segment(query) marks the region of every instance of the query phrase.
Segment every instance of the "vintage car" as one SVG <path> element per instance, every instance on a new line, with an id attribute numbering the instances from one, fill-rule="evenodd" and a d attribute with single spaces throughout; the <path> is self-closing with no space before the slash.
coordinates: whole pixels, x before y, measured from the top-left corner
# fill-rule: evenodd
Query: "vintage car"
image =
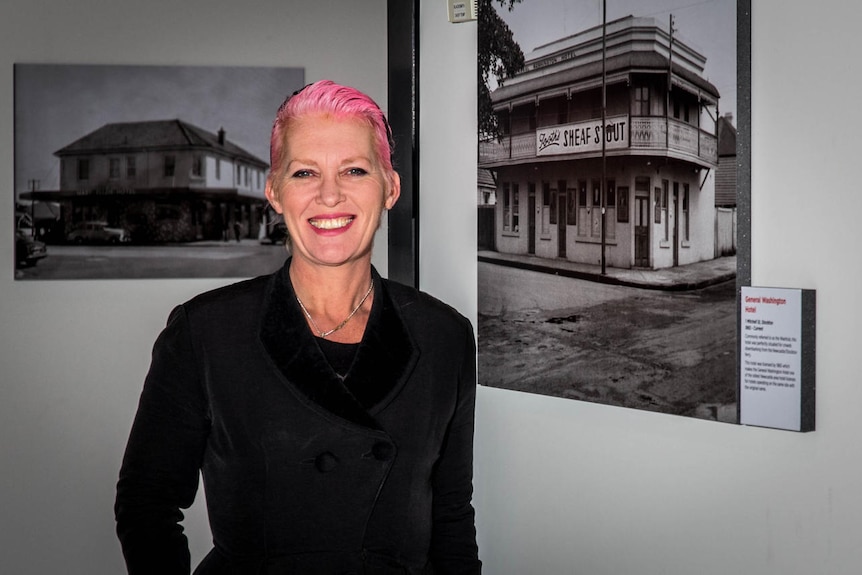
<path id="1" fill-rule="evenodd" d="M 16 231 L 16 254 L 15 258 L 16 266 L 20 268 L 34 266 L 42 259 L 48 256 L 46 245 L 42 242 L 35 239 L 30 235 L 21 231 Z"/>
<path id="2" fill-rule="evenodd" d="M 99 221 L 88 221 L 77 225 L 73 229 L 67 236 L 67 241 L 80 244 L 85 243 L 113 243 L 111 244 L 123 243 L 131 241 L 131 236 L 129 231 L 122 228 L 108 226 L 107 222 Z"/>

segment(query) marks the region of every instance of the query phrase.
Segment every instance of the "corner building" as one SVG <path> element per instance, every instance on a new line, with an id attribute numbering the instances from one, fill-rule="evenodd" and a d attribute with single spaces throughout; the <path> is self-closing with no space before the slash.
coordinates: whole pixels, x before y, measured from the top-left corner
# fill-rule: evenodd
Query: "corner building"
<path id="1" fill-rule="evenodd" d="M 605 209 L 604 251 L 606 264 L 612 267 L 660 269 L 715 258 L 715 170 L 718 165 L 717 140 L 718 90 L 702 75 L 707 58 L 658 25 L 654 19 L 629 16 L 606 24 L 604 75 L 601 25 L 539 47 L 526 57 L 525 68 L 490 94 L 503 138 L 480 142 L 479 166 L 496 175 L 496 201 L 493 234 L 496 251 L 600 265 L 602 256 L 602 205 Z M 604 130 L 602 126 L 603 76 L 606 98 Z"/>

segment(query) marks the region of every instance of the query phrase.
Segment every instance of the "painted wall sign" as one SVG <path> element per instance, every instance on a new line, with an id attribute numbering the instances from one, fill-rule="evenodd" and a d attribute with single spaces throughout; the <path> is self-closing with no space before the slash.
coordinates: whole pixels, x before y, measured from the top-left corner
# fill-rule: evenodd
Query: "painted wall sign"
<path id="1" fill-rule="evenodd" d="M 602 148 L 602 137 L 603 133 L 606 141 L 605 150 L 622 149 L 629 147 L 629 119 L 627 115 L 606 118 L 604 131 L 601 120 L 594 120 L 536 129 L 536 155 L 541 156 L 593 152 L 600 152 Z"/>
<path id="2" fill-rule="evenodd" d="M 742 287 L 740 302 L 741 307 L 740 362 L 740 424 L 751 425 L 798 431 L 813 431 L 814 425 L 814 290 L 753 287 Z"/>

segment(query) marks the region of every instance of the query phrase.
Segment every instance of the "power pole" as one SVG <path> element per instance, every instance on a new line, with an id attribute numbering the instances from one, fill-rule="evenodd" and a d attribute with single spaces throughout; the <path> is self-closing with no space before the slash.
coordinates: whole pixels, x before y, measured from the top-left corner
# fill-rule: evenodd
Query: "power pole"
<path id="1" fill-rule="evenodd" d="M 606 125 L 606 106 L 607 102 L 606 83 L 606 0 L 603 0 L 602 8 L 603 12 L 602 17 L 602 110 L 601 127 L 602 159 L 602 172 L 600 185 L 601 203 L 601 274 L 606 275 L 606 181 L 607 177 L 606 154 L 606 144 L 607 140 Z"/>
<path id="2" fill-rule="evenodd" d="M 31 237 L 35 238 L 36 232 L 35 203 L 35 191 L 39 188 L 40 182 L 38 179 L 29 179 L 28 182 L 30 190 L 31 211 Z"/>

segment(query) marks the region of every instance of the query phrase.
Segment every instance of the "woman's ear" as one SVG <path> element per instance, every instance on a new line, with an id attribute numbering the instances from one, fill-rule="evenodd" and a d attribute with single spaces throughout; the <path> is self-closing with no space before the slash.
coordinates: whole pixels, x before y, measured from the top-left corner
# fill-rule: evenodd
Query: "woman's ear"
<path id="1" fill-rule="evenodd" d="M 268 177 L 266 181 L 265 190 L 265 195 L 268 201 L 273 208 L 277 213 L 282 214 L 283 211 L 279 196 L 273 186 L 272 177 Z"/>
<path id="2" fill-rule="evenodd" d="M 390 177 L 390 185 L 385 198 L 384 203 L 385 209 L 390 210 L 395 204 L 400 196 L 400 192 L 401 188 L 400 183 L 400 177 L 398 173 L 393 170 L 393 171 Z"/>

